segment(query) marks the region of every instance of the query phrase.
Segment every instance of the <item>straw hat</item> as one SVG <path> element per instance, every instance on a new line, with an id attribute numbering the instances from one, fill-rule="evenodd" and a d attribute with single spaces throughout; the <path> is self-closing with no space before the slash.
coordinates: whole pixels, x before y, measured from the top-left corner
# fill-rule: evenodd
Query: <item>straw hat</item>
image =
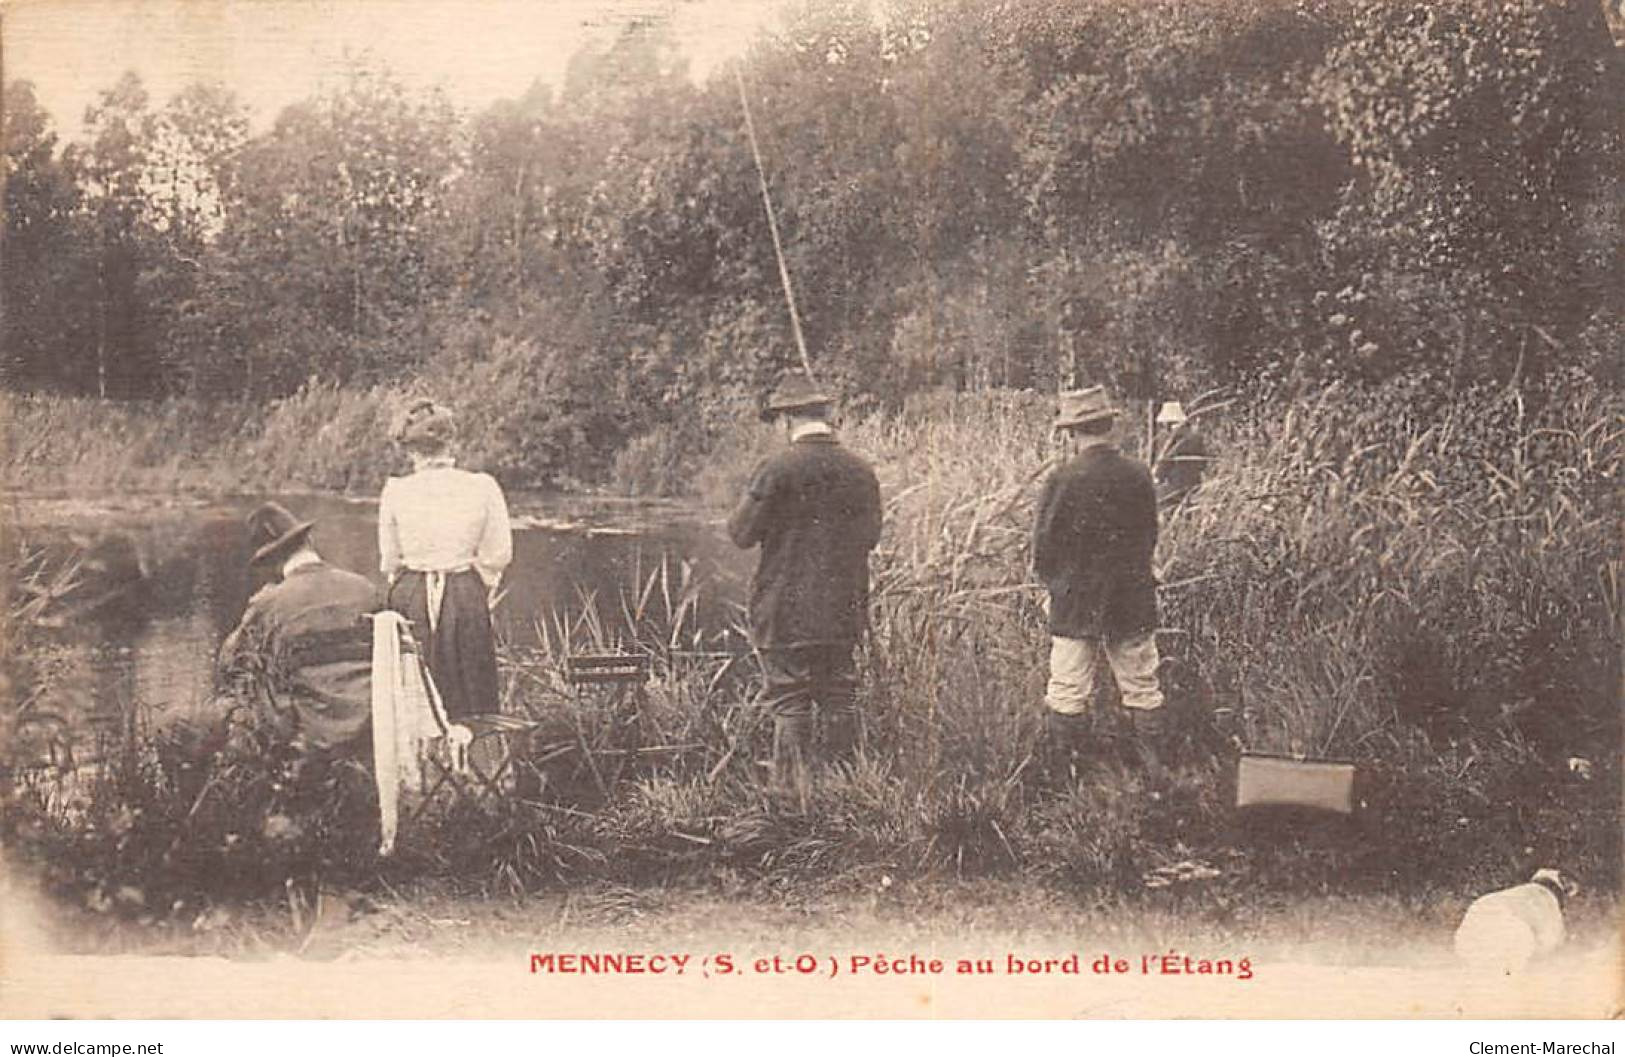
<path id="1" fill-rule="evenodd" d="M 765 420 L 770 420 L 780 412 L 829 406 L 834 401 L 830 395 L 816 386 L 804 373 L 797 371 L 786 375 L 768 398 L 760 416 Z"/>
<path id="2" fill-rule="evenodd" d="M 1177 401 L 1170 401 L 1162 404 L 1155 420 L 1156 424 L 1179 424 L 1187 421 L 1187 416 L 1182 407 L 1181 403 Z"/>
<path id="3" fill-rule="evenodd" d="M 1080 389 L 1064 391 L 1059 394 L 1059 408 L 1052 427 L 1059 429 L 1076 427 L 1103 419 L 1114 419 L 1118 413 L 1102 385 Z"/>
<path id="4" fill-rule="evenodd" d="M 277 502 L 266 502 L 247 517 L 250 545 L 257 547 L 249 563 L 255 565 L 282 559 L 305 540 L 314 525 L 314 521 L 301 521 Z"/>

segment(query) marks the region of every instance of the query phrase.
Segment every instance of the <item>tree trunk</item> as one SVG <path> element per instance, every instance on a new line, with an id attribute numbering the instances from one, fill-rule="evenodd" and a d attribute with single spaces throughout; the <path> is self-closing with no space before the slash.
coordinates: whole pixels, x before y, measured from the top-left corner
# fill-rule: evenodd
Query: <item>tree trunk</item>
<path id="1" fill-rule="evenodd" d="M 515 199 L 512 234 L 514 258 L 514 294 L 519 313 L 523 316 L 525 302 L 522 294 L 524 273 L 523 246 L 523 226 L 524 206 L 523 191 L 527 165 L 521 161 L 516 176 L 514 194 Z"/>
<path id="2" fill-rule="evenodd" d="M 97 393 L 99 398 L 105 400 L 107 396 L 106 359 L 107 325 L 107 294 L 105 270 L 105 240 L 99 240 L 97 264 L 97 289 L 98 317 L 96 351 L 97 381 Z"/>
<path id="3" fill-rule="evenodd" d="M 362 306 L 362 287 L 361 266 L 356 246 L 351 246 L 352 270 L 352 339 L 359 337 L 361 332 Z"/>

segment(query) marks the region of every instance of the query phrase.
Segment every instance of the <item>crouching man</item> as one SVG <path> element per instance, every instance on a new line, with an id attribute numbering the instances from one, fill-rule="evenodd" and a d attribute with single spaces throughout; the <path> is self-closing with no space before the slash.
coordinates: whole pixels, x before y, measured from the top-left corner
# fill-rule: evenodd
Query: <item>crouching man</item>
<path id="1" fill-rule="evenodd" d="M 1158 617 L 1152 563 L 1158 528 L 1156 492 L 1147 467 L 1121 454 L 1111 438 L 1118 414 L 1102 387 L 1062 392 L 1054 428 L 1066 438 L 1071 456 L 1046 479 L 1039 502 L 1032 544 L 1034 572 L 1048 591 L 1052 643 L 1046 703 L 1046 734 L 1055 763 L 1069 769 L 1082 738 L 1086 711 L 1102 659 L 1112 672 L 1131 720 L 1139 752 L 1154 781 L 1163 778 L 1158 749 L 1164 733 L 1164 702 L 1158 679 L 1159 658 L 1154 633 Z"/>
<path id="2" fill-rule="evenodd" d="M 806 793 L 807 767 L 821 755 L 837 759 L 851 753 L 856 735 L 854 651 L 867 625 L 868 556 L 880 536 L 881 511 L 878 481 L 868 463 L 842 446 L 829 422 L 831 399 L 800 374 L 791 375 L 769 398 L 762 417 L 780 423 L 788 446 L 759 464 L 727 525 L 731 539 L 741 548 L 761 547 L 749 605 L 750 633 L 764 671 L 763 705 L 774 715 L 774 777 L 781 789 Z M 824 752 L 818 750 L 818 727 L 822 727 Z"/>
<path id="3" fill-rule="evenodd" d="M 253 565 L 278 568 L 281 579 L 253 594 L 239 623 L 221 645 L 217 667 L 224 679 L 250 684 L 257 713 L 296 746 L 314 751 L 354 746 L 368 728 L 371 715 L 371 628 L 360 619 L 377 608 L 375 588 L 367 578 L 325 563 L 309 539 L 314 522 L 299 520 L 277 503 L 265 503 L 248 517 Z"/>

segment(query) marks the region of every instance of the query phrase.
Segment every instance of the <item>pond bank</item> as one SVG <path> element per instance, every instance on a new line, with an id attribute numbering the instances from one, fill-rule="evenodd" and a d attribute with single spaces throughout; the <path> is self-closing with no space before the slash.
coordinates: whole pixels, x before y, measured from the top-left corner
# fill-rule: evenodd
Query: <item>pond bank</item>
<path id="1" fill-rule="evenodd" d="M 79 760 L 93 759 L 96 724 L 80 725 L 85 716 L 109 720 L 99 725 L 116 732 L 131 714 L 144 720 L 203 713 L 215 690 L 214 653 L 265 576 L 249 564 L 243 518 L 268 496 L 240 495 L 169 497 L 144 493 L 89 495 L 4 493 L 0 501 L 10 513 L 8 532 L 27 556 L 28 574 L 59 587 L 31 616 L 35 653 L 57 656 L 56 676 L 37 690 L 36 710 L 64 718 L 76 743 L 63 746 Z M 515 556 L 494 621 L 504 647 L 527 652 L 589 611 L 606 633 L 629 637 L 622 600 L 638 597 L 653 576 L 689 590 L 684 627 L 671 629 L 688 639 L 713 641 L 727 629 L 732 603 L 743 596 L 747 564 L 700 508 L 672 502 L 640 502 L 522 493 L 512 496 Z M 314 541 L 326 560 L 372 578 L 381 602 L 384 586 L 378 572 L 376 501 L 329 495 L 276 495 L 295 515 L 316 521 Z"/>
<path id="2" fill-rule="evenodd" d="M 882 867 L 900 880 L 993 877 L 1097 891 L 1132 890 L 1146 873 L 1197 858 L 1220 866 L 1235 852 L 1233 768 L 1237 749 L 1352 759 L 1366 780 L 1356 843 L 1282 846 L 1259 872 L 1276 899 L 1332 890 L 1483 892 L 1556 865 L 1596 892 L 1619 890 L 1619 770 L 1619 721 L 1613 628 L 1619 605 L 1614 507 L 1624 459 L 1615 397 L 1580 390 L 1523 412 L 1513 393 L 1481 393 L 1435 417 L 1398 413 L 1384 393 L 1331 392 L 1281 413 L 1233 409 L 1208 478 L 1192 501 L 1165 514 L 1158 556 L 1164 670 L 1179 767 L 1159 800 L 1113 748 L 1116 701 L 1105 687 L 1086 780 L 1065 791 L 1048 787 L 1036 766 L 1047 630 L 1026 569 L 1032 498 L 1047 453 L 1045 409 L 1017 393 L 963 396 L 906 416 L 869 418 L 845 430 L 852 446 L 876 459 L 887 503 L 884 535 L 872 562 L 871 636 L 862 660 L 865 766 L 828 784 L 804 816 L 782 812 L 762 795 L 763 726 L 752 723 L 752 666 L 679 662 L 666 620 L 652 620 L 637 642 L 659 660 L 635 725 L 613 708 L 557 693 L 555 658 L 516 654 L 507 659 L 515 706 L 539 718 L 541 745 L 592 745 L 550 758 L 546 803 L 506 801 L 427 817 L 421 855 L 385 871 L 355 855 L 372 845 L 375 808 L 360 797 L 342 813 L 323 789 L 297 789 L 262 751 L 220 761 L 232 796 L 210 796 L 196 813 L 138 773 L 93 805 L 99 825 L 84 829 L 23 803 L 7 814 L 71 893 L 104 900 L 129 883 L 160 906 L 226 903 L 279 890 L 290 875 L 365 887 L 372 876 L 458 879 L 486 891 L 738 877 L 776 884 Z M 267 817 L 302 818 L 312 824 L 264 831 Z"/>

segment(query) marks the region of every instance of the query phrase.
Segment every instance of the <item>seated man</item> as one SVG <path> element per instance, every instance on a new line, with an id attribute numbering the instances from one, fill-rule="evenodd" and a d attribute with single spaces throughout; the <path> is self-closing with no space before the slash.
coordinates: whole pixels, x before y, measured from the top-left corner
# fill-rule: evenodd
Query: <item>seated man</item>
<path id="1" fill-rule="evenodd" d="M 251 563 L 278 565 L 282 579 L 252 596 L 240 621 L 221 646 L 218 669 L 225 679 L 250 684 L 256 712 L 301 751 L 352 754 L 371 763 L 378 794 L 381 856 L 392 854 L 399 817 L 399 791 L 421 785 L 419 751 L 429 739 L 449 739 L 453 770 L 463 770 L 471 733 L 448 722 L 431 679 L 404 633 L 405 619 L 390 611 L 368 620 L 377 607 L 374 586 L 364 577 L 325 563 L 309 540 L 313 522 L 301 522 L 279 504 L 266 503 L 248 518 L 251 542 L 257 546 Z"/>
<path id="2" fill-rule="evenodd" d="M 250 563 L 280 567 L 281 579 L 253 594 L 238 625 L 221 645 L 218 666 L 223 677 L 248 677 L 255 687 L 258 711 L 302 748 L 320 750 L 351 746 L 367 729 L 371 715 L 371 625 L 361 619 L 376 608 L 376 590 L 367 578 L 325 563 L 309 540 L 313 522 L 299 520 L 275 502 L 262 505 L 248 519 L 251 545 L 257 546 Z"/>

